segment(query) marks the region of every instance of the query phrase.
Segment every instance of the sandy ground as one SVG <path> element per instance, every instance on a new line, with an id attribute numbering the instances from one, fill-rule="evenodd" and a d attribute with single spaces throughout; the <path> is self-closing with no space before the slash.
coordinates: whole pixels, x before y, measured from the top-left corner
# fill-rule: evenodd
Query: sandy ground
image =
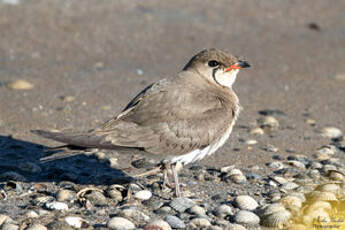
<path id="1" fill-rule="evenodd" d="M 10 134 L 19 145 L 43 144 L 54 147 L 57 143 L 32 135 L 30 129 L 67 129 L 87 130 L 116 115 L 137 92 L 145 86 L 166 76 L 176 74 L 193 55 L 204 48 L 215 47 L 229 50 L 236 55 L 245 57 L 253 67 L 241 72 L 234 87 L 244 109 L 230 139 L 213 157 L 202 161 L 203 164 L 218 166 L 234 164 L 240 167 L 265 163 L 274 155 L 260 148 L 269 143 L 279 148 L 280 154 L 287 155 L 286 149 L 310 156 L 318 147 L 331 141 L 314 132 L 319 128 L 330 125 L 345 131 L 345 80 L 336 80 L 335 76 L 345 75 L 345 0 L 306 0 L 302 2 L 278 0 L 274 1 L 160 1 L 156 0 L 140 1 L 66 1 L 24 0 L 18 5 L 0 4 L 0 136 L 3 146 Z M 266 109 L 277 109 L 284 112 L 286 116 L 274 115 L 280 121 L 280 129 L 272 135 L 252 136 L 247 131 L 260 116 L 259 111 Z M 5 83 L 22 78 L 34 84 L 34 89 L 21 91 L 7 88 Z M 240 141 L 255 138 L 259 143 L 253 148 L 249 148 Z M 314 119 L 317 124 L 313 127 L 305 123 L 306 118 Z M 69 102 L 68 97 L 75 98 Z"/>

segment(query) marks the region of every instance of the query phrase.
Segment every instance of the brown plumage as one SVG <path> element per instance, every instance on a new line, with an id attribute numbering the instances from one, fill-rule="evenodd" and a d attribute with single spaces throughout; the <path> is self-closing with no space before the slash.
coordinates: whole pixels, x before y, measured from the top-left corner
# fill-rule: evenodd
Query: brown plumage
<path id="1" fill-rule="evenodd" d="M 175 162 L 174 157 L 185 155 L 194 151 L 196 154 L 210 155 L 222 145 L 228 137 L 239 112 L 239 104 L 238 99 L 231 87 L 235 80 L 238 69 L 248 67 L 249 65 L 226 52 L 216 49 L 210 49 L 202 51 L 193 57 L 175 78 L 163 79 L 147 87 L 134 98 L 119 115 L 94 130 L 84 133 L 65 133 L 36 130 L 35 133 L 54 140 L 76 146 L 103 148 L 107 149 L 128 148 L 138 148 L 152 154 L 159 155 L 164 158 L 171 159 Z M 181 162 L 188 163 L 194 160 L 188 159 Z"/>

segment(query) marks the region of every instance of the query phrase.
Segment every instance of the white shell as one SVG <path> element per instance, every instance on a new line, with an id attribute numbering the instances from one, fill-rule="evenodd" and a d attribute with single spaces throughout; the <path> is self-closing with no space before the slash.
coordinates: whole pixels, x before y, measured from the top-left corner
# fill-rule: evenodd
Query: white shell
<path id="1" fill-rule="evenodd" d="M 290 212 L 286 210 L 282 210 L 282 211 L 272 213 L 263 217 L 262 219 L 262 223 L 264 226 L 277 228 L 281 228 L 285 225 L 287 224 L 291 217 L 291 213 Z"/>
<path id="2" fill-rule="evenodd" d="M 139 191 L 134 194 L 134 196 L 136 199 L 143 200 L 147 200 L 151 198 L 152 197 L 152 193 L 148 190 L 141 190 L 143 191 Z"/>
<path id="3" fill-rule="evenodd" d="M 45 207 L 48 209 L 53 210 L 68 210 L 68 205 L 66 203 L 54 201 L 53 202 L 49 202 L 45 203 Z"/>
<path id="4" fill-rule="evenodd" d="M 249 211 L 255 210 L 258 206 L 258 202 L 257 204 L 256 200 L 251 197 L 247 195 L 240 195 L 235 198 L 234 202 L 237 207 L 243 210 L 251 210 Z"/>

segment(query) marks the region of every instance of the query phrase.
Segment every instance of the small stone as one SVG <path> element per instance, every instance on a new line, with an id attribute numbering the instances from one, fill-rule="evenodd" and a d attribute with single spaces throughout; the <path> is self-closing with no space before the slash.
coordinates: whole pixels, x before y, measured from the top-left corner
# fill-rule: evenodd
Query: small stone
<path id="1" fill-rule="evenodd" d="M 345 74 L 338 74 L 334 76 L 333 79 L 339 82 L 345 82 Z"/>
<path id="2" fill-rule="evenodd" d="M 295 189 L 299 187 L 300 186 L 295 183 L 291 182 L 288 182 L 282 185 L 281 186 L 280 188 L 284 190 L 291 190 Z"/>
<path id="3" fill-rule="evenodd" d="M 86 194 L 85 196 L 93 205 L 98 206 L 107 206 L 108 204 L 108 202 L 106 198 L 103 194 L 102 192 L 94 190 L 93 192 L 92 190 L 90 194 Z"/>
<path id="4" fill-rule="evenodd" d="M 120 216 L 134 220 L 136 222 L 148 222 L 150 219 L 150 217 L 140 211 L 136 208 L 127 208 L 120 211 L 119 216 Z"/>
<path id="5" fill-rule="evenodd" d="M 233 169 L 236 167 L 233 165 L 229 165 L 231 166 L 227 166 L 223 167 L 220 169 L 221 173 L 228 173 Z"/>
<path id="6" fill-rule="evenodd" d="M 238 224 L 231 224 L 224 229 L 225 230 L 245 230 L 247 229 L 243 226 Z"/>
<path id="7" fill-rule="evenodd" d="M 272 145 L 268 144 L 268 145 L 261 147 L 262 149 L 268 152 L 275 152 L 275 153 L 279 151 L 280 150 L 276 147 Z"/>
<path id="8" fill-rule="evenodd" d="M 28 90 L 33 88 L 33 84 L 32 84 L 29 82 L 25 80 L 16 80 L 11 82 L 10 82 L 6 85 L 10 88 L 16 90 Z"/>
<path id="9" fill-rule="evenodd" d="M 258 141 L 253 139 L 251 139 L 244 142 L 248 145 L 254 145 L 258 143 Z"/>
<path id="10" fill-rule="evenodd" d="M 19 226 L 12 223 L 6 223 L 1 226 L 1 230 L 18 230 L 19 228 Z"/>
<path id="11" fill-rule="evenodd" d="M 134 196 L 136 199 L 143 200 L 148 200 L 152 197 L 152 193 L 148 190 L 141 190 L 143 191 L 139 191 L 134 194 Z"/>
<path id="12" fill-rule="evenodd" d="M 342 136 L 343 134 L 341 130 L 337 128 L 333 127 L 325 127 L 320 130 L 321 136 L 329 138 L 338 138 Z"/>
<path id="13" fill-rule="evenodd" d="M 146 226 L 144 230 L 159 230 L 156 228 L 155 227 L 161 228 L 161 230 L 171 230 L 171 228 L 169 224 L 165 221 L 161 219 L 157 220 L 156 220 L 150 223 Z"/>
<path id="14" fill-rule="evenodd" d="M 212 212 L 218 217 L 224 218 L 224 217 L 229 215 L 233 215 L 233 212 L 231 207 L 225 204 L 223 204 L 221 205 L 216 207 L 214 211 Z"/>
<path id="15" fill-rule="evenodd" d="M 68 206 L 67 204 L 62 202 L 52 201 L 53 202 L 49 202 L 45 203 L 45 207 L 50 210 L 68 210 Z"/>
<path id="16" fill-rule="evenodd" d="M 306 124 L 313 126 L 317 125 L 316 124 L 316 121 L 312 119 L 306 119 L 305 123 L 306 121 Z"/>
<path id="17" fill-rule="evenodd" d="M 288 180 L 282 177 L 278 176 L 273 176 L 272 179 L 280 184 L 284 184 L 288 182 Z"/>
<path id="18" fill-rule="evenodd" d="M 80 217 L 74 216 L 69 216 L 65 217 L 65 222 L 71 226 L 75 228 L 88 228 L 89 226 L 88 222 Z"/>
<path id="19" fill-rule="evenodd" d="M 135 229 L 135 225 L 130 221 L 124 218 L 120 217 L 112 217 L 107 223 L 107 227 L 112 230 L 131 230 Z"/>
<path id="20" fill-rule="evenodd" d="M 270 130 L 277 129 L 279 127 L 279 123 L 277 119 L 275 117 L 271 116 L 265 116 L 259 119 L 258 120 L 258 124 L 259 124 L 261 128 L 267 128 L 272 129 Z"/>
<path id="21" fill-rule="evenodd" d="M 206 210 L 203 208 L 197 205 L 193 206 L 192 208 L 188 209 L 188 211 L 191 215 L 192 214 L 199 216 L 205 216 L 206 214 Z"/>
<path id="22" fill-rule="evenodd" d="M 169 215 L 164 218 L 164 220 L 173 228 L 178 229 L 182 229 L 186 228 L 186 226 L 184 222 L 182 220 L 175 216 Z"/>
<path id="23" fill-rule="evenodd" d="M 298 161 L 294 160 L 291 160 L 287 162 L 288 164 L 296 168 L 303 170 L 307 169 L 306 168 L 304 164 Z"/>
<path id="24" fill-rule="evenodd" d="M 258 207 L 258 203 L 251 197 L 247 195 L 240 195 L 235 198 L 234 203 L 237 207 L 243 210 L 247 210 L 251 211 L 256 209 Z"/>
<path id="25" fill-rule="evenodd" d="M 112 157 L 108 159 L 108 163 L 111 168 L 118 168 L 119 166 L 118 162 L 118 158 L 116 158 Z"/>
<path id="26" fill-rule="evenodd" d="M 195 218 L 191 220 L 189 224 L 190 226 L 191 227 L 195 229 L 203 229 L 207 228 L 212 225 L 211 224 L 206 218 Z"/>
<path id="27" fill-rule="evenodd" d="M 6 215 L 0 214 L 0 226 L 2 226 L 4 224 L 9 223 L 13 223 L 14 222 L 10 217 Z"/>
<path id="28" fill-rule="evenodd" d="M 167 206 L 162 206 L 164 207 L 161 207 L 156 210 L 155 211 L 156 215 L 157 214 L 163 215 L 168 214 L 172 211 L 171 207 Z"/>
<path id="29" fill-rule="evenodd" d="M 337 151 L 336 147 L 333 145 L 325 145 L 318 149 L 318 152 L 322 154 L 334 155 Z"/>
<path id="30" fill-rule="evenodd" d="M 24 215 L 28 218 L 38 218 L 39 216 L 40 215 L 36 212 L 32 210 L 29 211 Z"/>
<path id="31" fill-rule="evenodd" d="M 254 128 L 249 131 L 251 133 L 249 134 L 258 135 L 263 135 L 264 134 L 264 130 L 261 128 L 258 127 Z"/>
<path id="32" fill-rule="evenodd" d="M 260 219 L 257 215 L 252 212 L 244 210 L 241 210 L 235 214 L 234 219 L 235 223 L 240 224 L 254 225 L 258 225 L 260 223 Z"/>
<path id="33" fill-rule="evenodd" d="M 35 224 L 25 229 L 26 230 L 47 230 L 47 228 L 43 225 L 39 224 Z"/>
<path id="34" fill-rule="evenodd" d="M 193 207 L 195 204 L 196 203 L 192 200 L 188 198 L 180 197 L 181 198 L 176 198 L 170 202 L 170 207 L 171 207 L 177 211 L 182 213 L 183 212 L 189 208 Z"/>
<path id="35" fill-rule="evenodd" d="M 73 191 L 64 189 L 59 191 L 58 191 L 56 195 L 57 200 L 60 201 L 70 201 L 76 198 L 76 193 Z"/>
<path id="36" fill-rule="evenodd" d="M 279 161 L 273 161 L 275 162 L 271 162 L 266 165 L 269 167 L 275 169 L 283 169 L 285 167 L 283 163 Z"/>

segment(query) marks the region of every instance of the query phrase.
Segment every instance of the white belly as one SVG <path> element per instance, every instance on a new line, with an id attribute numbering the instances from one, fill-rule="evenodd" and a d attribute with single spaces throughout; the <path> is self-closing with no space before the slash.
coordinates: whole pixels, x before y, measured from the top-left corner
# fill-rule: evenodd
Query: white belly
<path id="1" fill-rule="evenodd" d="M 207 156 L 209 156 L 219 149 L 222 145 L 223 146 L 226 141 L 229 137 L 232 131 L 237 115 L 228 129 L 222 137 L 216 142 L 202 149 L 196 149 L 191 152 L 188 153 L 180 156 L 173 157 L 171 161 L 171 163 L 181 162 L 184 165 L 186 165 L 202 159 Z"/>

